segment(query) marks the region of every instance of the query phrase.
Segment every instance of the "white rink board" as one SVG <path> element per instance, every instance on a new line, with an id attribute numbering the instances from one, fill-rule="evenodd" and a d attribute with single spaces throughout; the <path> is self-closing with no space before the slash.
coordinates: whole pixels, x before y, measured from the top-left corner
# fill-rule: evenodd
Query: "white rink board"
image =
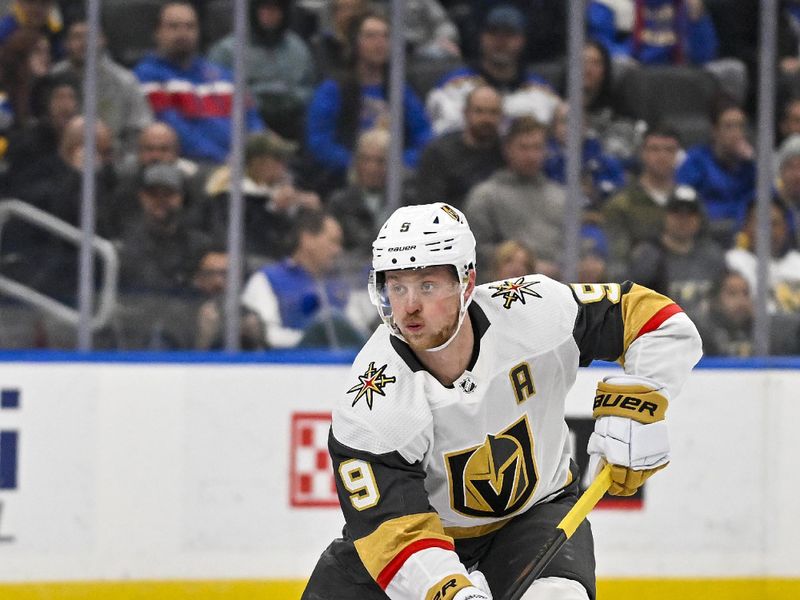
<path id="1" fill-rule="evenodd" d="M 0 410 L 0 431 L 18 431 L 17 489 L 0 490 L 0 581 L 127 579 L 302 579 L 308 576 L 320 552 L 343 526 L 337 508 L 291 507 L 289 486 L 291 421 L 295 413 L 329 413 L 332 391 L 350 388 L 346 366 L 251 364 L 0 363 L 0 388 L 19 390 L 19 408 Z M 800 454 L 800 398 L 800 370 L 696 370 L 681 396 L 671 404 L 668 416 L 674 453 L 671 466 L 648 482 L 644 507 L 637 511 L 601 510 L 592 515 L 600 577 L 800 577 L 797 459 Z M 605 373 L 600 369 L 583 369 L 567 404 L 570 416 L 589 416 L 595 381 Z"/>

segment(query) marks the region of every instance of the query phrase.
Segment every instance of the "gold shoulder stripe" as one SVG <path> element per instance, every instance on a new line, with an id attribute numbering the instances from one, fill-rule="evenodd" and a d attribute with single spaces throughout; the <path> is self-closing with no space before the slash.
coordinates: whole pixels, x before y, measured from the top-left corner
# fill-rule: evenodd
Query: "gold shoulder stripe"
<path id="1" fill-rule="evenodd" d="M 425 596 L 425 600 L 451 600 L 459 590 L 473 585 L 471 581 L 465 576 L 461 574 L 454 574 L 444 578 L 429 589 Z"/>
<path id="2" fill-rule="evenodd" d="M 399 517 L 385 521 L 372 533 L 353 542 L 358 554 L 370 575 L 380 584 L 387 578 L 386 585 L 403 564 L 394 564 L 399 557 L 408 558 L 402 554 L 406 548 L 418 542 L 430 541 L 430 547 L 453 547 L 453 539 L 445 534 L 438 515 L 434 513 L 421 513 Z"/>
<path id="3" fill-rule="evenodd" d="M 629 291 L 622 296 L 622 315 L 624 332 L 623 347 L 623 355 L 636 338 L 643 327 L 649 322 L 652 317 L 662 309 L 674 303 L 670 298 L 635 283 Z"/>

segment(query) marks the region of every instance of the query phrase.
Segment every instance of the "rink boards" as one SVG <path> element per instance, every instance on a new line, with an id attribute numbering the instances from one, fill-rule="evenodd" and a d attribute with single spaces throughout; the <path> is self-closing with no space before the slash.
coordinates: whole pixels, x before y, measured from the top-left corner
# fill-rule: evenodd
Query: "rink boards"
<path id="1" fill-rule="evenodd" d="M 69 355 L 45 360 L 21 355 L 0 364 L 0 595 L 3 599 L 86 598 L 253 598 L 296 599 L 321 550 L 340 531 L 342 522 L 330 484 L 325 441 L 332 391 L 350 387 L 346 357 L 273 357 L 270 362 L 228 360 L 208 355 L 161 357 L 165 363 L 144 362 L 154 357 L 97 355 L 78 360 Z M 799 363 L 785 362 L 765 365 L 713 363 L 697 370 L 668 413 L 673 450 L 673 464 L 647 484 L 643 501 L 607 506 L 593 514 L 601 598 L 800 598 L 800 571 L 797 461 L 800 451 Z M 614 367 L 583 369 L 568 400 L 568 416 L 579 426 L 588 422 L 595 381 Z"/>

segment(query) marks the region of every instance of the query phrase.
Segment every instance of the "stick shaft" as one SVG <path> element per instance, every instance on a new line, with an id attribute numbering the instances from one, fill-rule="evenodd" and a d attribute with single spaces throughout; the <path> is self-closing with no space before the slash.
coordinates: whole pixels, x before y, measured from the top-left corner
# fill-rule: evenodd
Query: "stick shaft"
<path id="1" fill-rule="evenodd" d="M 542 547 L 526 568 L 522 571 L 505 596 L 504 600 L 519 600 L 536 579 L 540 576 L 548 564 L 579 526 L 607 491 L 611 484 L 611 466 L 606 464 L 591 484 L 557 526 L 556 532 Z"/>

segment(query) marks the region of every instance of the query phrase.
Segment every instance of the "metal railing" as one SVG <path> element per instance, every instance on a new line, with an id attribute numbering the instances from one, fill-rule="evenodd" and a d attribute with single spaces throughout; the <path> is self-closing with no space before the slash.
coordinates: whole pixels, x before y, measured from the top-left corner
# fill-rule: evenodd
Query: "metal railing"
<path id="1" fill-rule="evenodd" d="M 119 261 L 116 249 L 110 241 L 94 236 L 89 242 L 90 250 L 99 257 L 104 265 L 103 276 L 103 284 L 99 292 L 96 312 L 90 315 L 89 324 L 92 331 L 99 330 L 108 324 L 116 309 L 119 268 Z M 4 230 L 11 219 L 19 219 L 46 231 L 79 247 L 84 243 L 84 236 L 81 230 L 50 214 L 20 200 L 10 199 L 0 201 L 0 245 Z M 80 311 L 32 288 L 0 274 L 0 293 L 41 310 L 64 323 L 78 328 L 81 323 Z"/>

